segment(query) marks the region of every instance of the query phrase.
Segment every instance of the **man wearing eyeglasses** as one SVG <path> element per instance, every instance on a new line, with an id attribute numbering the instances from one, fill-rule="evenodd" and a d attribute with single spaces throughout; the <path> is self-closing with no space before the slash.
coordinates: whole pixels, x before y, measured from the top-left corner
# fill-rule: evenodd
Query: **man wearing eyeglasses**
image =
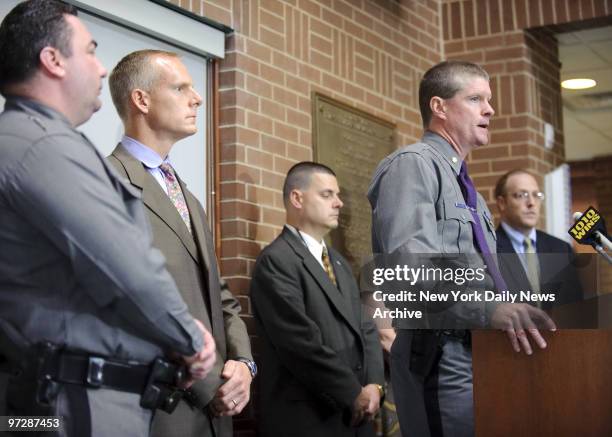
<path id="1" fill-rule="evenodd" d="M 542 231 L 536 230 L 544 194 L 540 189 L 535 176 L 526 170 L 517 169 L 504 174 L 497 183 L 495 189 L 495 197 L 500 214 L 501 222 L 496 231 L 497 237 L 497 250 L 499 254 L 501 272 L 510 290 L 514 291 L 527 290 L 537 293 L 549 293 L 554 294 L 555 301 L 542 301 L 539 305 L 546 309 L 552 306 L 581 300 L 582 288 L 573 263 L 574 253 L 569 244 Z"/>

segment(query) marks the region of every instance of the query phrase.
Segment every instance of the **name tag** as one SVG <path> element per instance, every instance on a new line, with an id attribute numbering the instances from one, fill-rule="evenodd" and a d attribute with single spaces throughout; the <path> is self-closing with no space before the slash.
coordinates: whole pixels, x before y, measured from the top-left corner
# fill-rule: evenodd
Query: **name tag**
<path id="1" fill-rule="evenodd" d="M 475 213 L 477 212 L 476 209 L 473 208 L 465 204 L 461 203 L 455 202 L 455 206 L 458 208 L 465 209 Z"/>

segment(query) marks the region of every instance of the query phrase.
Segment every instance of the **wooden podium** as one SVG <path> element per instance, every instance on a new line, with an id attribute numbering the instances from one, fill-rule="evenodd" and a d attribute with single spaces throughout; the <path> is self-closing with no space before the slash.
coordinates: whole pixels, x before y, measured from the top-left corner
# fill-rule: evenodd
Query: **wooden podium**
<path id="1" fill-rule="evenodd" d="M 600 330 L 577 329 L 543 333 L 549 347 L 541 351 L 535 346 L 533 355 L 529 356 L 513 351 L 505 333 L 498 331 L 473 331 L 473 362 L 476 437 L 517 437 L 576 437 L 597 437 L 612 436 L 612 329 Z"/>

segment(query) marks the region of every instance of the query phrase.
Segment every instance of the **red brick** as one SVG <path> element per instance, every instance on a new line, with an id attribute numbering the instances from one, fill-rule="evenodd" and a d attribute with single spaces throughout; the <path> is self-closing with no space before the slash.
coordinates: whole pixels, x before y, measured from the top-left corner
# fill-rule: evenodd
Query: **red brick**
<path id="1" fill-rule="evenodd" d="M 292 109 L 287 109 L 287 123 L 296 127 L 304 129 L 311 129 L 311 123 L 310 116 Z"/>
<path id="2" fill-rule="evenodd" d="M 267 63 L 271 62 L 272 53 L 271 49 L 251 39 L 247 39 L 246 44 L 246 50 L 249 55 L 257 59 Z"/>
<path id="3" fill-rule="evenodd" d="M 246 82 L 246 87 L 247 91 L 259 97 L 272 98 L 272 86 L 271 84 L 251 75 L 247 75 Z"/>
<path id="4" fill-rule="evenodd" d="M 249 233 L 253 239 L 257 241 L 270 242 L 275 239 L 279 232 L 279 227 L 263 225 L 264 224 L 249 223 Z"/>
<path id="5" fill-rule="evenodd" d="M 272 190 L 252 185 L 249 185 L 247 189 L 247 200 L 255 204 L 262 205 L 273 205 L 275 192 Z"/>
<path id="6" fill-rule="evenodd" d="M 254 204 L 241 201 L 229 200 L 231 201 L 221 201 L 221 215 L 225 217 L 230 217 L 241 218 L 247 220 L 251 220 L 256 221 L 260 219 L 260 208 Z"/>
<path id="7" fill-rule="evenodd" d="M 261 99 L 261 113 L 280 121 L 285 121 L 286 118 L 285 113 L 285 108 L 281 105 L 274 101 L 273 100 Z"/>
<path id="8" fill-rule="evenodd" d="M 492 162 L 493 172 L 497 171 L 504 172 L 519 168 L 527 169 L 532 168 L 533 161 L 525 158 L 519 159 L 497 160 Z"/>
<path id="9" fill-rule="evenodd" d="M 245 221 L 241 220 L 229 220 L 225 221 L 221 220 L 221 237 L 224 239 L 234 237 L 238 237 L 238 238 L 247 236 L 247 226 Z"/>
<path id="10" fill-rule="evenodd" d="M 262 142 L 261 149 L 269 152 L 275 154 L 284 156 L 286 151 L 286 141 L 268 135 L 262 134 Z"/>
<path id="11" fill-rule="evenodd" d="M 486 0 L 476 0 L 476 15 L 477 31 L 477 35 L 485 35 L 489 33 L 487 15 L 488 17 L 487 9 Z"/>
<path id="12" fill-rule="evenodd" d="M 261 152 L 263 151 L 247 147 L 246 152 L 246 163 L 255 167 L 263 168 L 268 169 L 272 169 L 274 163 L 274 159 L 271 153 Z"/>
<path id="13" fill-rule="evenodd" d="M 514 6 L 515 14 L 517 23 L 516 24 L 518 29 L 524 29 L 528 27 L 527 21 L 528 17 L 527 0 L 514 0 Z"/>
<path id="14" fill-rule="evenodd" d="M 286 140 L 294 143 L 298 142 L 298 130 L 294 127 L 287 124 L 275 121 L 274 124 L 274 128 L 275 136 Z"/>
<path id="15" fill-rule="evenodd" d="M 238 143 L 246 145 L 253 147 L 259 147 L 259 137 L 260 133 L 258 131 L 249 129 L 242 127 L 236 127 L 236 139 Z"/>
<path id="16" fill-rule="evenodd" d="M 497 33 L 501 31 L 501 24 L 500 9 L 499 0 L 489 0 L 488 5 L 489 15 L 490 29 L 491 33 Z"/>
<path id="17" fill-rule="evenodd" d="M 278 68 L 283 71 L 287 74 L 297 74 L 297 61 L 281 53 L 274 51 L 272 57 L 272 63 Z"/>
<path id="18" fill-rule="evenodd" d="M 225 182 L 220 184 L 221 198 L 225 200 L 232 199 L 244 199 L 246 194 L 245 184 L 240 182 L 233 182 L 225 183 Z"/>
<path id="19" fill-rule="evenodd" d="M 246 154 L 245 147 L 242 145 L 230 144 L 226 144 L 222 141 L 221 151 L 221 155 L 220 157 L 222 162 L 244 162 Z M 229 131 L 235 132 L 235 128 L 228 128 Z"/>
<path id="20" fill-rule="evenodd" d="M 374 88 L 374 81 L 372 77 L 363 73 L 360 71 L 355 71 L 355 82 L 360 86 L 367 89 L 371 89 Z"/>
<path id="21" fill-rule="evenodd" d="M 315 83 L 320 84 L 321 80 L 321 72 L 315 68 L 312 67 L 306 64 L 300 63 L 299 68 L 298 67 L 300 77 Z"/>
<path id="22" fill-rule="evenodd" d="M 313 66 L 325 71 L 331 72 L 332 68 L 332 60 L 330 57 L 320 53 L 320 52 L 311 49 L 310 54 L 310 61 Z"/>
<path id="23" fill-rule="evenodd" d="M 284 183 L 285 175 L 280 175 L 280 174 L 267 171 L 263 170 L 262 173 L 262 184 L 260 185 L 278 190 L 282 190 L 282 187 Z"/>
<path id="24" fill-rule="evenodd" d="M 248 112 L 247 117 L 247 127 L 256 131 L 273 134 L 273 122 L 270 118 L 263 116 L 259 113 Z"/>
<path id="25" fill-rule="evenodd" d="M 594 17 L 594 12 L 592 0 L 580 0 L 581 16 L 583 20 L 589 19 Z"/>
<path id="26" fill-rule="evenodd" d="M 307 161 L 312 160 L 312 151 L 310 147 L 305 147 L 300 145 L 288 144 L 287 149 L 288 155 L 297 161 Z"/>
<path id="27" fill-rule="evenodd" d="M 320 6 L 311 0 L 298 0 L 298 4 L 299 8 L 310 15 L 318 18 L 321 14 L 321 10 Z"/>
<path id="28" fill-rule="evenodd" d="M 497 60 L 501 60 L 506 61 L 510 59 L 516 58 L 520 58 L 525 56 L 525 49 L 522 47 L 512 47 L 510 48 L 506 48 L 491 50 L 485 52 L 485 60 L 488 62 Z"/>
<path id="29" fill-rule="evenodd" d="M 261 77 L 266 79 L 267 81 L 272 82 L 279 85 L 283 85 L 285 82 L 285 73 L 281 70 L 277 68 L 271 66 L 263 65 L 263 63 L 260 67 L 261 73 Z"/>
<path id="30" fill-rule="evenodd" d="M 341 28 L 343 20 L 342 15 L 323 8 L 322 15 L 322 21 L 329 24 L 335 28 Z M 334 7 L 342 2 L 334 0 Z"/>
<path id="31" fill-rule="evenodd" d="M 264 9 L 273 13 L 281 17 L 283 17 L 284 11 L 284 7 L 283 3 L 278 1 L 279 0 L 259 0 L 259 6 Z"/>
<path id="32" fill-rule="evenodd" d="M 245 112 L 242 108 L 231 107 L 230 108 L 220 109 L 219 114 L 219 126 L 242 124 L 241 125 L 245 123 Z"/>
<path id="33" fill-rule="evenodd" d="M 471 153 L 471 158 L 475 160 L 488 160 L 500 158 L 509 156 L 509 151 L 507 146 L 488 145 L 488 146 L 479 147 Z"/>
<path id="34" fill-rule="evenodd" d="M 280 226 L 284 225 L 285 221 L 286 215 L 285 211 L 270 208 L 262 207 L 263 217 L 263 222 L 269 224 Z"/>
<path id="35" fill-rule="evenodd" d="M 297 106 L 298 98 L 297 94 L 291 91 L 275 86 L 273 90 L 274 101 L 278 104 L 282 104 L 294 108 Z"/>
<path id="36" fill-rule="evenodd" d="M 282 18 L 276 15 L 270 13 L 262 9 L 260 12 L 260 24 L 280 34 L 285 34 L 285 26 L 284 22 Z"/>
<path id="37" fill-rule="evenodd" d="M 317 34 L 329 40 L 331 39 L 332 35 L 332 28 L 329 24 L 319 20 L 315 18 L 310 18 L 310 29 L 312 33 Z"/>
<path id="38" fill-rule="evenodd" d="M 501 2 L 502 8 L 502 12 L 501 10 L 502 17 L 503 31 L 510 31 L 515 29 L 516 27 L 514 20 L 513 7 L 513 3 L 509 1 L 502 0 Z"/>
<path id="39" fill-rule="evenodd" d="M 224 182 L 235 181 L 240 181 L 252 184 L 257 184 L 260 182 L 261 174 L 261 170 L 243 164 L 235 163 L 225 163 L 220 166 L 220 172 L 221 178 Z"/>
<path id="40" fill-rule="evenodd" d="M 222 258 L 243 257 L 248 257 L 255 258 L 259 254 L 260 250 L 260 246 L 256 243 L 251 241 L 240 239 L 224 239 L 222 246 Z M 236 291 L 237 287 L 232 287 L 233 290 Z"/>
<path id="41" fill-rule="evenodd" d="M 285 40 L 284 35 L 270 30 L 264 27 L 260 28 L 260 38 L 263 43 L 268 45 L 280 51 L 285 51 Z"/>
<path id="42" fill-rule="evenodd" d="M 311 48 L 318 50 L 317 51 L 328 55 L 332 53 L 332 46 L 331 42 L 327 39 L 321 37 L 311 32 L 310 37 L 310 44 Z"/>
<path id="43" fill-rule="evenodd" d="M 326 88 L 336 91 L 338 90 L 342 90 L 343 84 L 343 82 L 339 79 L 331 75 L 326 73 L 322 73 L 322 85 Z"/>

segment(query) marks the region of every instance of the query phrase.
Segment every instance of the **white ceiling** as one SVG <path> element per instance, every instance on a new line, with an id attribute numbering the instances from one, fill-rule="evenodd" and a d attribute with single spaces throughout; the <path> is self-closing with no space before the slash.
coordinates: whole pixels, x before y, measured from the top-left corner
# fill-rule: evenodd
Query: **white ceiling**
<path id="1" fill-rule="evenodd" d="M 612 26 L 559 34 L 557 38 L 559 42 L 559 56 L 561 64 L 561 80 L 582 77 L 592 78 L 597 81 L 597 86 L 586 90 L 570 90 L 562 89 L 564 104 L 563 110 L 566 157 L 567 161 L 582 160 L 588 160 L 597 156 L 612 155 Z M 611 93 L 602 108 L 594 109 L 577 109 L 577 96 L 582 98 L 603 93 Z"/>

